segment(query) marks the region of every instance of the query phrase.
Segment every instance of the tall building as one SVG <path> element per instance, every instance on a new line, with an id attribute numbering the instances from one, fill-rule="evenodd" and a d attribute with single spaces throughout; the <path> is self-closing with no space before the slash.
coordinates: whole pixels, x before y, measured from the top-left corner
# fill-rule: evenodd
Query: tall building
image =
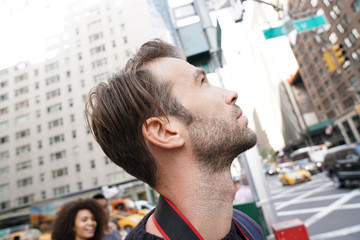
<path id="1" fill-rule="evenodd" d="M 326 139 L 334 144 L 348 143 L 360 140 L 360 119 L 354 108 L 356 104 L 360 103 L 360 94 L 359 90 L 360 82 L 360 40 L 360 0 L 346 0 L 342 1 L 336 0 L 305 0 L 299 1 L 291 0 L 289 3 L 289 8 L 294 20 L 311 16 L 313 16 L 317 13 L 324 14 L 328 22 L 326 26 L 313 31 L 298 34 L 296 44 L 293 48 L 294 53 L 299 64 L 299 72 L 312 103 L 315 108 L 316 114 L 319 120 L 318 124 L 307 127 L 310 134 L 317 131 L 324 135 L 327 128 Z M 331 54 L 331 58 L 334 62 L 336 69 L 331 71 L 324 62 L 324 53 L 329 52 L 335 45 L 340 46 L 339 53 L 346 57 L 345 62 L 337 63 L 335 54 Z M 333 136 L 332 129 L 340 129 L 342 137 L 340 139 L 338 135 Z"/>
<path id="2" fill-rule="evenodd" d="M 85 124 L 84 115 L 84 102 L 90 88 L 99 82 L 106 80 L 109 74 L 120 70 L 131 54 L 145 41 L 157 37 L 172 42 L 162 19 L 158 14 L 151 1 L 145 0 L 119 1 L 106 0 L 100 1 L 72 1 L 65 6 L 64 29 L 62 34 L 49 38 L 46 52 L 48 57 L 43 63 L 33 64 L 24 62 L 0 71 L 0 220 L 10 216 L 18 210 L 24 211 L 35 202 L 58 197 L 96 187 L 119 184 L 135 179 L 119 167 L 115 166 L 105 155 L 95 141 Z M 32 7 L 30 3 L 22 7 Z"/>

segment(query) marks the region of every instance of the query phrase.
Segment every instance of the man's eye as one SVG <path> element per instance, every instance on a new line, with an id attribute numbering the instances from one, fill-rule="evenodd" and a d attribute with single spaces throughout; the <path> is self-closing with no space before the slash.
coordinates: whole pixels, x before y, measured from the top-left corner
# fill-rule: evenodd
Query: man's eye
<path id="1" fill-rule="evenodd" d="M 207 83 L 207 79 L 205 78 L 204 78 L 201 80 L 201 84 Z"/>

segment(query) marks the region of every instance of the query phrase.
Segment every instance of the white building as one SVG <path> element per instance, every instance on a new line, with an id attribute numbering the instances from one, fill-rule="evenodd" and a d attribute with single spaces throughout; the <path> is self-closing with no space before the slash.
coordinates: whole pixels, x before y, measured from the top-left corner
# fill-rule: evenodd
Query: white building
<path id="1" fill-rule="evenodd" d="M 84 100 L 91 87 L 107 78 L 108 74 L 120 70 L 131 53 L 147 40 L 157 37 L 170 41 L 168 32 L 150 0 L 115 1 L 109 0 L 95 1 L 72 1 L 64 6 L 64 31 L 60 34 L 47 39 L 46 58 L 42 63 L 32 64 L 24 62 L 0 71 L 0 213 L 17 208 L 26 207 L 36 202 L 99 186 L 116 184 L 134 179 L 110 161 L 104 154 L 92 136 L 84 121 Z M 32 5 L 23 5 L 24 9 Z"/>

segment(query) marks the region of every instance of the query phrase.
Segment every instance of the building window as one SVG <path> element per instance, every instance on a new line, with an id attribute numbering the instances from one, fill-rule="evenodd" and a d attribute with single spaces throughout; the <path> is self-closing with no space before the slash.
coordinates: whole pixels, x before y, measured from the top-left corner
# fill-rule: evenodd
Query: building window
<path id="1" fill-rule="evenodd" d="M 61 95 L 61 89 L 59 88 L 54 90 L 53 90 L 46 93 L 46 97 L 48 100 Z"/>
<path id="2" fill-rule="evenodd" d="M 101 32 L 99 33 L 93 34 L 89 36 L 89 42 L 92 42 L 97 40 L 103 38 L 103 33 Z"/>
<path id="3" fill-rule="evenodd" d="M 3 101 L 7 100 L 8 98 L 8 94 L 7 93 L 5 94 L 0 95 L 0 102 Z"/>
<path id="4" fill-rule="evenodd" d="M 30 185 L 32 185 L 32 177 L 28 177 L 26 178 L 22 178 L 24 179 L 17 180 L 17 187 L 19 188 L 24 187 Z"/>
<path id="5" fill-rule="evenodd" d="M 17 199 L 18 205 L 18 206 L 22 206 L 26 204 L 28 204 L 32 202 L 33 202 L 33 196 L 32 194 L 30 195 L 24 196 Z"/>
<path id="6" fill-rule="evenodd" d="M 97 54 L 101 52 L 104 52 L 105 50 L 105 45 L 101 45 L 90 49 L 91 56 L 92 55 L 93 55 Z"/>
<path id="7" fill-rule="evenodd" d="M 4 160 L 9 159 L 9 150 L 5 150 L 7 151 L 0 152 L 0 161 Z"/>
<path id="8" fill-rule="evenodd" d="M 20 125 L 24 123 L 28 122 L 29 118 L 29 114 L 26 114 L 15 118 L 15 125 Z"/>
<path id="9" fill-rule="evenodd" d="M 353 47 L 352 46 L 352 44 L 350 40 L 348 39 L 350 38 L 345 38 L 344 41 L 345 45 L 349 48 Z"/>
<path id="10" fill-rule="evenodd" d="M 26 73 L 23 74 L 18 76 L 16 76 L 14 80 L 15 80 L 15 83 L 17 83 L 21 81 L 27 80 L 28 78 L 28 74 Z"/>
<path id="11" fill-rule="evenodd" d="M 75 120 L 75 116 L 76 115 L 72 114 L 70 116 L 70 122 L 74 122 Z"/>
<path id="12" fill-rule="evenodd" d="M 103 66 L 107 64 L 107 59 L 105 58 L 103 58 L 92 62 L 92 67 L 93 69 Z"/>
<path id="13" fill-rule="evenodd" d="M 106 73 L 102 73 L 94 76 L 93 79 L 94 77 L 94 83 L 96 84 L 98 83 L 106 80 L 108 76 L 108 75 L 107 71 Z"/>
<path id="14" fill-rule="evenodd" d="M 49 64 L 45 66 L 45 72 L 48 72 L 53 70 L 58 69 L 59 65 L 58 62 L 54 62 L 54 63 Z"/>
<path id="15" fill-rule="evenodd" d="M 72 134 L 73 139 L 75 139 L 77 135 L 76 132 L 76 130 L 74 130 L 73 129 Z"/>
<path id="16" fill-rule="evenodd" d="M 41 191 L 41 199 L 44 200 L 46 199 L 46 192 L 45 191 Z"/>
<path id="17" fill-rule="evenodd" d="M 5 108 L 0 108 L 0 116 L 4 115 L 8 113 L 8 107 L 3 107 Z"/>
<path id="18" fill-rule="evenodd" d="M 73 99 L 69 99 L 68 101 L 69 105 L 69 107 L 73 107 Z"/>
<path id="19" fill-rule="evenodd" d="M 93 149 L 93 144 L 94 143 L 90 142 L 88 144 L 88 150 L 92 151 Z"/>
<path id="20" fill-rule="evenodd" d="M 9 141 L 9 136 L 2 136 L 4 137 L 0 137 L 0 145 L 3 144 L 10 142 Z"/>
<path id="21" fill-rule="evenodd" d="M 37 132 L 40 133 L 41 131 L 41 125 L 37 125 Z"/>
<path id="22" fill-rule="evenodd" d="M 32 167 L 31 160 L 26 160 L 28 161 L 24 161 L 16 164 L 16 170 L 19 171 L 30 168 Z"/>
<path id="23" fill-rule="evenodd" d="M 59 104 L 55 104 L 47 108 L 47 111 L 49 114 L 57 112 L 62 110 L 62 108 L 61 103 L 57 103 Z"/>
<path id="24" fill-rule="evenodd" d="M 4 130 L 8 129 L 9 125 L 9 122 L 7 121 L 3 121 L 5 122 L 1 122 L 0 125 L 0 130 Z"/>
<path id="25" fill-rule="evenodd" d="M 59 119 L 58 119 L 48 122 L 48 128 L 50 129 L 64 125 L 63 124 L 63 119 L 61 118 Z"/>
<path id="26" fill-rule="evenodd" d="M 17 96 L 25 94 L 29 92 L 29 88 L 27 86 L 25 87 L 20 88 L 16 89 L 15 90 L 15 95 L 17 98 Z"/>
<path id="27" fill-rule="evenodd" d="M 24 100 L 24 101 L 19 102 L 15 104 L 15 110 L 19 110 L 29 107 L 29 102 L 28 100 Z"/>
<path id="28" fill-rule="evenodd" d="M 337 26 L 336 27 L 339 32 L 340 33 L 344 33 L 344 29 L 342 25 L 341 24 L 337 24 Z"/>
<path id="29" fill-rule="evenodd" d="M 0 202 L 0 211 L 5 210 L 10 208 L 10 201 L 3 201 L 5 202 Z"/>
<path id="30" fill-rule="evenodd" d="M 4 168 L 0 168 L 0 176 L 5 175 L 9 173 L 9 167 L 2 167 Z"/>
<path id="31" fill-rule="evenodd" d="M 6 80 L 2 81 L 0 83 L 0 89 L 6 87 L 8 85 L 8 81 Z"/>
<path id="32" fill-rule="evenodd" d="M 52 171 L 52 177 L 53 179 L 64 176 L 68 175 L 67 168 L 65 167 L 66 168 L 62 168 L 55 170 Z"/>
<path id="33" fill-rule="evenodd" d="M 352 4 L 352 8 L 354 11 L 356 13 L 360 11 L 360 0 L 355 0 Z"/>
<path id="34" fill-rule="evenodd" d="M 49 138 L 49 141 L 50 145 L 56 144 L 57 143 L 64 142 L 64 134 L 59 134 L 61 135 L 57 135 Z"/>
<path id="35" fill-rule="evenodd" d="M 0 187 L 0 193 L 4 193 L 9 192 L 10 188 L 10 186 L 7 182 L 6 184 L 1 184 Z"/>
<path id="36" fill-rule="evenodd" d="M 80 191 L 82 190 L 82 182 L 77 182 L 77 186 L 79 192 Z"/>
<path id="37" fill-rule="evenodd" d="M 74 156 L 78 156 L 79 152 L 79 147 L 78 146 L 74 146 L 73 149 L 73 154 Z"/>
<path id="38" fill-rule="evenodd" d="M 58 160 L 66 157 L 66 151 L 64 150 L 56 152 L 50 154 L 50 157 L 51 161 Z"/>
<path id="39" fill-rule="evenodd" d="M 355 76 L 351 76 L 349 79 L 352 85 L 356 85 L 357 83 L 357 78 Z"/>
<path id="40" fill-rule="evenodd" d="M 97 186 L 98 185 L 98 181 L 97 177 L 94 177 L 91 179 L 92 183 L 93 186 Z"/>
<path id="41" fill-rule="evenodd" d="M 24 138 L 30 135 L 30 129 L 26 129 L 21 131 L 16 132 L 16 139 Z"/>
<path id="42" fill-rule="evenodd" d="M 40 166 L 44 164 L 44 161 L 42 156 L 41 155 L 38 159 L 38 162 Z"/>
<path id="43" fill-rule="evenodd" d="M 45 174 L 44 173 L 40 173 L 39 177 L 40 181 L 40 182 L 44 182 L 45 178 Z"/>
<path id="44" fill-rule="evenodd" d="M 75 166 L 76 172 L 80 172 L 81 170 L 80 164 L 76 164 Z"/>
<path id="45" fill-rule="evenodd" d="M 347 109 L 353 107 L 354 101 L 352 97 L 350 97 L 345 100 L 343 102 L 344 109 Z"/>
<path id="46" fill-rule="evenodd" d="M 92 169 L 96 167 L 95 160 L 91 160 L 90 162 L 90 166 Z"/>
<path id="47" fill-rule="evenodd" d="M 323 0 L 324 5 L 327 7 L 331 6 L 330 5 L 330 4 L 329 0 Z"/>
<path id="48" fill-rule="evenodd" d="M 21 146 L 16 148 L 16 154 L 17 156 L 22 155 L 23 155 L 30 152 L 31 151 L 31 147 L 29 143 L 28 145 Z"/>
<path id="49" fill-rule="evenodd" d="M 65 186 L 58 187 L 53 189 L 54 197 L 55 197 L 59 196 L 64 195 L 70 192 L 70 188 L 69 185 L 65 185 Z"/>

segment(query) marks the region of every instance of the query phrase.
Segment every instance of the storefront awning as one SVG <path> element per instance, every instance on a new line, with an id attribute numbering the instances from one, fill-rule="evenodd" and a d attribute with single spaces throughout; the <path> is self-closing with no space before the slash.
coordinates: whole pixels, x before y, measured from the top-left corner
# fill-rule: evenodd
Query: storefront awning
<path id="1" fill-rule="evenodd" d="M 328 121 L 324 121 L 310 126 L 308 126 L 308 131 L 311 132 L 319 130 L 324 129 L 328 126 L 331 125 L 333 125 L 333 121 L 331 120 L 326 120 Z"/>

